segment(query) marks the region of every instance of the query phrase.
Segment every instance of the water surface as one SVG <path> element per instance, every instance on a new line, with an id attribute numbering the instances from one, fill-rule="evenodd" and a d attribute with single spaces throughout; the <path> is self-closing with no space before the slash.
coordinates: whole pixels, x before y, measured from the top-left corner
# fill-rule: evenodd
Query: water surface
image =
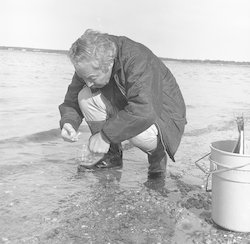
<path id="1" fill-rule="evenodd" d="M 76 215 L 86 210 L 92 200 L 98 197 L 101 192 L 105 192 L 111 198 L 100 199 L 102 205 L 108 203 L 115 202 L 119 197 L 124 198 L 132 196 L 137 190 L 141 200 L 142 196 L 153 194 L 143 190 L 147 179 L 147 158 L 145 154 L 134 148 L 124 151 L 124 166 L 123 170 L 92 173 L 78 173 L 74 159 L 74 153 L 77 146 L 86 143 L 90 134 L 88 129 L 84 124 L 80 129 L 84 135 L 78 143 L 66 143 L 60 137 L 58 105 L 63 102 L 64 96 L 74 71 L 69 59 L 64 55 L 60 54 L 12 51 L 1 51 L 0 56 L 1 68 L 0 77 L 0 160 L 0 243 L 82 243 L 83 238 L 71 237 L 69 229 L 74 227 Z M 197 158 L 205 147 L 202 143 L 216 139 L 221 135 L 228 136 L 236 135 L 233 112 L 243 112 L 249 119 L 250 71 L 249 66 L 201 64 L 174 62 L 165 62 L 176 78 L 179 84 L 186 102 L 188 124 L 183 138 L 183 142 L 177 155 L 177 164 L 169 163 L 170 171 L 175 170 L 178 174 L 187 175 L 196 167 L 190 163 L 190 159 Z M 180 193 L 176 186 L 176 181 L 169 178 L 167 188 L 169 192 L 173 190 L 172 199 L 180 200 Z M 174 224 L 169 226 L 171 232 L 179 233 Z M 88 236 L 86 243 L 95 243 L 93 237 Z M 191 183 L 195 189 L 197 183 L 193 177 Z M 68 230 L 62 228 L 72 221 Z M 107 193 L 108 188 L 112 193 Z M 57 239 L 59 234 L 61 239 Z"/>

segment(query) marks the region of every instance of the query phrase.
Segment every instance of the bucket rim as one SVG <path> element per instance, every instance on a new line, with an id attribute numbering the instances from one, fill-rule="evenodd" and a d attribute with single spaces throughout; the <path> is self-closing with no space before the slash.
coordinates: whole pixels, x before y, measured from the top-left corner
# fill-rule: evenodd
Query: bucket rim
<path id="1" fill-rule="evenodd" d="M 210 148 L 214 150 L 222 153 L 223 154 L 229 154 L 231 156 L 240 157 L 244 157 L 242 158 L 247 157 L 245 158 L 249 157 L 250 159 L 250 154 L 239 154 L 235 153 L 222 150 L 217 148 L 213 146 L 214 143 L 223 142 L 237 142 L 237 140 L 218 140 L 220 141 L 215 141 L 210 143 Z"/>

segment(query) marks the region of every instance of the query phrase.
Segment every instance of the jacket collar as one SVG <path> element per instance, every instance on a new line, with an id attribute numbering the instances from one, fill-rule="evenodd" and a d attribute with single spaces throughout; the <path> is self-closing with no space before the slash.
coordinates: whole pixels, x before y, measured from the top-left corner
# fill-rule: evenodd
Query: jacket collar
<path id="1" fill-rule="evenodd" d="M 116 74 L 121 68 L 121 65 L 119 57 L 120 55 L 119 51 L 119 47 L 118 38 L 116 36 L 110 35 L 109 34 L 109 38 L 116 46 L 117 52 L 116 56 L 114 60 L 114 65 L 112 71 L 112 75 L 113 77 L 115 73 Z"/>
<path id="2" fill-rule="evenodd" d="M 112 71 L 112 76 L 118 72 L 121 68 L 121 64 L 119 59 L 116 57 L 114 61 L 114 65 Z"/>

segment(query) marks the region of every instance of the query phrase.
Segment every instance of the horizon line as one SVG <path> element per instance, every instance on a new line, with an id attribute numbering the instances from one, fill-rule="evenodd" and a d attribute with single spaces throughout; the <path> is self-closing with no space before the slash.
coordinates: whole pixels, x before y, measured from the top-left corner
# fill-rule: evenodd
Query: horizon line
<path id="1" fill-rule="evenodd" d="M 175 58 L 157 57 L 164 61 L 172 61 L 189 62 L 193 62 L 198 63 L 196 62 L 203 63 L 218 63 L 231 64 L 235 64 L 250 65 L 250 61 L 236 61 L 230 60 L 232 61 L 220 60 L 201 59 L 179 59 Z M 53 53 L 68 54 L 69 50 L 55 49 L 36 48 L 23 47 L 7 46 L 0 46 L 0 49 L 3 50 L 7 50 L 11 51 L 16 50 L 24 51 L 41 52 Z"/>

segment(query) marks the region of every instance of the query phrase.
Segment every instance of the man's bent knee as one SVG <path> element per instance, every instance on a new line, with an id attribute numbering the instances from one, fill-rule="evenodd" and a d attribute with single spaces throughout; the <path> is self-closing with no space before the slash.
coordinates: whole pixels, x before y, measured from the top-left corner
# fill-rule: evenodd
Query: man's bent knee
<path id="1" fill-rule="evenodd" d="M 79 92 L 78 96 L 78 100 L 79 106 L 83 114 L 86 121 L 103 121 L 108 119 L 113 116 L 118 112 L 117 108 L 112 105 L 102 94 L 100 90 L 98 90 L 92 93 L 91 89 L 89 87 L 85 87 Z"/>
<path id="2" fill-rule="evenodd" d="M 134 137 L 129 140 L 133 145 L 139 148 L 143 151 L 149 153 L 155 150 L 157 146 L 158 142 L 158 130 L 157 128 L 154 124 L 151 126 L 146 130 L 138 135 Z"/>

